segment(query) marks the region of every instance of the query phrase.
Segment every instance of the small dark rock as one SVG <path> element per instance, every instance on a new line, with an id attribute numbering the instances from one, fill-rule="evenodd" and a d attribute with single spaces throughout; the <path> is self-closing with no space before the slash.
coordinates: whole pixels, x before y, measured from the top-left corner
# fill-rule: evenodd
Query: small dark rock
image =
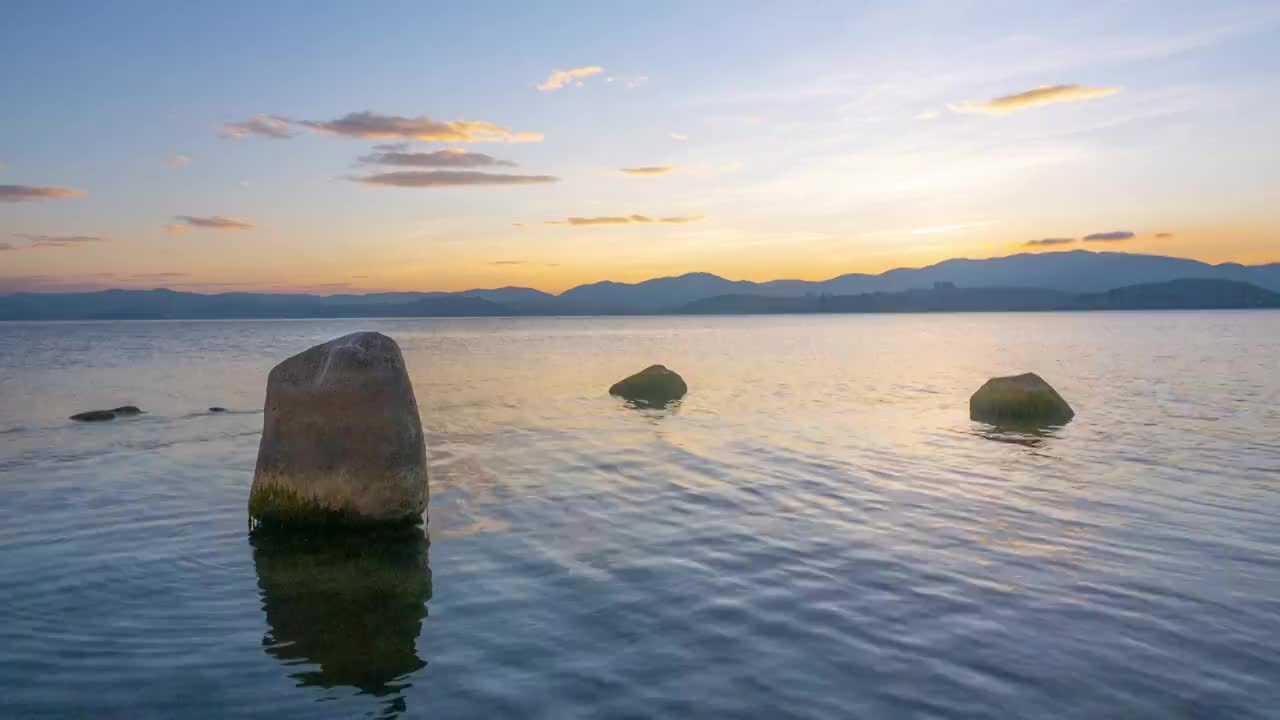
<path id="1" fill-rule="evenodd" d="M 653 365 L 638 373 L 624 379 L 613 385 L 609 390 L 610 394 L 647 405 L 660 406 L 681 398 L 687 393 L 687 386 L 684 380 L 676 373 L 661 365 Z"/>
<path id="2" fill-rule="evenodd" d="M 70 416 L 70 419 L 75 421 L 88 422 L 113 420 L 117 417 L 116 413 L 110 410 L 91 410 Z"/>
<path id="3" fill-rule="evenodd" d="M 1028 426 L 1061 425 L 1071 420 L 1074 415 L 1072 408 L 1048 383 L 1033 372 L 1015 376 L 998 377 L 988 380 L 970 399 L 970 416 L 972 420 L 982 421 L 999 426 Z"/>

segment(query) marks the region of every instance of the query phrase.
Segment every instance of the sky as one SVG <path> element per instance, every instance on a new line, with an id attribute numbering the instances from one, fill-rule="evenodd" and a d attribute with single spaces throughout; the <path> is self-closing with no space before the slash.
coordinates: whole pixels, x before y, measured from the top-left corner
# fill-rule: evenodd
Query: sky
<path id="1" fill-rule="evenodd" d="M 9 0 L 0 27 L 0 291 L 157 287 L 202 291 L 305 291 L 454 290 L 515 285 L 555 292 L 596 280 L 633 281 L 700 270 L 743 280 L 815 279 L 972 257 L 1082 249 L 1159 254 L 1249 264 L 1280 261 L 1280 2 L 997 2 L 918 0 L 895 2 L 398 3 L 276 2 L 267 3 L 51 2 Z"/>

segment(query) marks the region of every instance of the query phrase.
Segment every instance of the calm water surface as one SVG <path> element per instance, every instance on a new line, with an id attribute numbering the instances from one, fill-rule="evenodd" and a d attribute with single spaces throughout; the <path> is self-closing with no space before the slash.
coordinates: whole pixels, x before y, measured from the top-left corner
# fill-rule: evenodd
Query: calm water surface
<path id="1" fill-rule="evenodd" d="M 1280 698 L 1280 312 L 793 317 L 0 324 L 0 717 L 46 717 L 841 718 L 1278 718 Z M 247 534 L 246 501 L 255 461 L 267 370 L 289 354 L 355 329 L 379 329 L 400 341 L 419 397 L 431 460 L 430 537 L 347 539 L 321 544 Z M 1038 371 L 1075 405 L 1076 421 L 1040 436 L 1001 433 L 967 420 L 967 398 L 989 375 Z M 604 392 L 613 381 L 656 361 L 682 372 L 692 393 L 672 411 L 633 410 Z M 102 424 L 71 424 L 70 413 L 131 402 L 149 414 Z"/>

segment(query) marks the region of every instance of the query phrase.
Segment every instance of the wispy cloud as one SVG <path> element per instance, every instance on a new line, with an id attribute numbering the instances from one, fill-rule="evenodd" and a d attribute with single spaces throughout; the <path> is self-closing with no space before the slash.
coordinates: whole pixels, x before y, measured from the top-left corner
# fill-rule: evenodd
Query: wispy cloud
<path id="1" fill-rule="evenodd" d="M 240 139 L 252 136 L 257 136 L 275 139 L 286 139 L 292 136 L 289 125 L 289 120 L 282 117 L 258 113 L 243 121 L 225 123 L 219 134 L 224 138 L 233 139 Z"/>
<path id="2" fill-rule="evenodd" d="M 490 173 L 475 171 L 458 171 L 437 170 L 433 171 L 401 171 L 356 177 L 349 177 L 345 179 L 368 185 L 421 188 L 472 186 L 524 185 L 558 182 L 559 177 L 545 175 L 525 175 Z"/>
<path id="3" fill-rule="evenodd" d="M 544 224 L 579 226 L 619 225 L 660 223 L 665 224 L 681 224 L 701 221 L 704 216 L 684 216 L 662 217 L 655 218 L 637 214 L 625 216 L 570 217 L 563 220 L 552 220 L 544 221 Z"/>
<path id="4" fill-rule="evenodd" d="M 1082 101 L 1112 96 L 1120 92 L 1119 87 L 1103 87 L 1068 84 L 1064 85 L 1041 86 L 1034 89 L 979 102 L 970 101 L 947 105 L 948 109 L 958 113 L 1005 114 L 1058 103 Z"/>
<path id="5" fill-rule="evenodd" d="M 352 138 L 373 139 L 398 139 L 437 142 L 477 143 L 484 142 L 538 142 L 543 140 L 543 133 L 514 131 L 491 122 L 466 120 L 438 121 L 426 116 L 406 117 L 379 114 L 366 111 L 351 113 L 331 121 L 298 120 L 295 124 L 315 130 Z"/>
<path id="6" fill-rule="evenodd" d="M 672 132 L 669 134 L 672 139 L 679 141 L 687 141 L 690 137 L 686 134 L 676 132 Z"/>
<path id="7" fill-rule="evenodd" d="M 580 87 L 583 85 L 583 79 L 603 72 L 604 68 L 597 66 L 585 66 L 566 70 L 553 70 L 545 80 L 537 84 L 536 88 L 540 91 L 546 92 L 558 90 L 570 84 Z"/>
<path id="8" fill-rule="evenodd" d="M 635 75 L 631 76 L 611 76 L 606 78 L 606 82 L 612 84 L 617 84 L 622 86 L 629 90 L 645 85 L 649 81 L 649 77 L 645 75 Z"/>
<path id="9" fill-rule="evenodd" d="M 1076 243 L 1076 238 L 1069 238 L 1055 237 L 1053 238 L 1033 239 L 1024 243 L 1025 246 L 1033 247 L 1040 246 L 1054 246 Z"/>
<path id="10" fill-rule="evenodd" d="M 68 247 L 100 242 L 104 242 L 108 239 L 100 236 L 78 235 L 69 235 L 61 236 L 41 234 L 24 234 L 20 233 L 13 236 L 26 240 L 29 244 L 27 248 L 43 248 Z"/>
<path id="11" fill-rule="evenodd" d="M 677 168 L 670 166 L 646 166 L 642 167 L 622 168 L 617 171 L 623 175 L 637 176 L 653 176 L 669 174 L 675 172 Z"/>
<path id="12" fill-rule="evenodd" d="M 166 225 L 166 229 L 173 234 L 180 235 L 192 229 L 206 229 L 226 231 L 241 231 L 253 229 L 255 225 L 242 218 L 222 216 L 176 216 L 178 223 Z"/>
<path id="13" fill-rule="evenodd" d="M 449 148 L 432 152 L 405 152 L 401 150 L 389 150 L 362 156 L 359 161 L 368 164 L 376 164 L 409 167 L 444 168 L 465 168 L 489 166 L 497 166 L 516 167 L 516 163 L 498 159 L 483 153 L 468 152 L 458 148 Z"/>
<path id="14" fill-rule="evenodd" d="M 35 202 L 40 202 L 51 199 L 62 199 L 79 197 L 85 195 L 86 191 L 72 188 L 53 186 L 49 187 L 18 185 L 0 185 L 0 203 Z"/>
<path id="15" fill-rule="evenodd" d="M 164 161 L 167 165 L 174 167 L 181 167 L 190 164 L 191 160 L 189 156 L 181 154 L 174 154 L 165 158 Z"/>
<path id="16" fill-rule="evenodd" d="M 930 120 L 938 118 L 940 113 L 936 110 L 928 110 L 919 113 L 913 117 L 917 120 Z"/>
<path id="17" fill-rule="evenodd" d="M 1082 239 L 1086 242 L 1116 242 L 1128 240 L 1135 237 L 1135 233 L 1130 231 L 1111 231 L 1107 232 L 1097 233 L 1087 235 Z"/>

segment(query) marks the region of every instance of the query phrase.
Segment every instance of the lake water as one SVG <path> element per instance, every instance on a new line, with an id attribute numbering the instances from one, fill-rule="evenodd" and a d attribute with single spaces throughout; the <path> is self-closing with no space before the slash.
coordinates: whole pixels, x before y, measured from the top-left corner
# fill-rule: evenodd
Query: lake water
<path id="1" fill-rule="evenodd" d="M 1277 718 L 1280 697 L 1280 312 L 1160 313 L 0 324 L 0 717 L 95 717 L 801 718 Z M 311 345 L 358 329 L 382 330 L 401 343 L 419 399 L 430 452 L 429 545 L 418 537 L 318 543 L 248 535 L 246 505 L 260 434 L 266 373 L 278 361 Z M 1075 406 L 1076 420 L 1040 436 L 998 432 L 967 419 L 967 397 L 990 375 L 1038 371 Z M 605 393 L 614 380 L 658 361 L 682 373 L 692 389 L 671 411 L 635 410 Z M 70 413 L 131 402 L 149 414 L 95 425 L 68 422 Z"/>

